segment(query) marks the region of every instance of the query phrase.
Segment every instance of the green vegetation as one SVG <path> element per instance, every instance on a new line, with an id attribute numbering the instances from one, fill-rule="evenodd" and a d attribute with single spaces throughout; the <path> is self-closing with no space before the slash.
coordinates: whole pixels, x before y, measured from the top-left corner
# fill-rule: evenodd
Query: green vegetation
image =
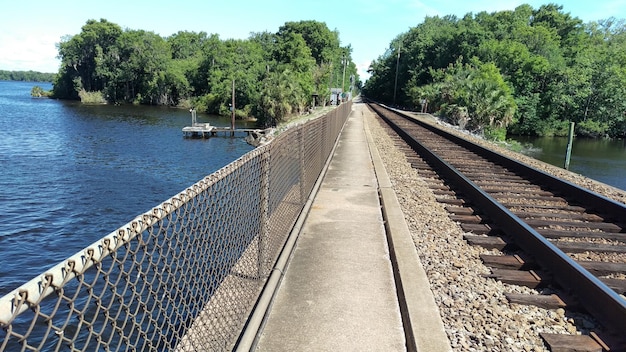
<path id="1" fill-rule="evenodd" d="M 83 104 L 106 104 L 107 102 L 102 92 L 101 91 L 89 92 L 83 89 L 78 93 L 80 99 Z"/>
<path id="2" fill-rule="evenodd" d="M 40 82 L 53 82 L 55 78 L 56 74 L 52 73 L 45 73 L 33 71 L 10 71 L 0 70 L 0 80 L 15 81 Z"/>
<path id="3" fill-rule="evenodd" d="M 116 24 L 100 19 L 87 21 L 80 34 L 64 38 L 59 45 L 61 67 L 54 83 L 53 95 L 57 98 L 94 102 L 127 103 L 194 107 L 200 112 L 229 115 L 233 80 L 235 81 L 236 117 L 257 117 L 259 124 L 266 126 L 275 125 L 289 115 L 306 111 L 312 105 L 312 95 L 329 96 L 329 84 L 335 87 L 341 86 L 345 60 L 345 77 L 356 76 L 356 67 L 350 57 L 351 47 L 340 47 L 338 32 L 329 30 L 324 23 L 313 21 L 287 22 L 275 33 L 254 33 L 246 40 L 221 40 L 217 34 L 179 32 L 167 38 L 142 30 L 123 30 Z M 350 80 L 346 78 L 344 91 L 350 90 Z"/>
<path id="4" fill-rule="evenodd" d="M 43 90 L 43 88 L 37 85 L 31 89 L 31 96 L 34 97 L 47 97 L 51 96 L 51 93 L 52 92 Z"/>
<path id="5" fill-rule="evenodd" d="M 529 5 L 522 5 L 511 11 L 469 13 L 460 19 L 454 16 L 426 17 L 424 22 L 397 37 L 391 42 L 389 50 L 372 63 L 369 71 L 372 75 L 362 91 L 371 98 L 393 104 L 419 108 L 423 98 L 428 100 L 428 110 L 470 130 L 482 131 L 490 138 L 502 140 L 506 133 L 545 136 L 553 135 L 566 136 L 570 120 L 576 123 L 576 135 L 594 137 L 601 136 L 626 137 L 626 61 L 626 25 L 624 20 L 608 19 L 586 24 L 564 12 L 562 6 L 550 4 L 534 9 Z M 398 74 L 395 102 L 393 96 L 397 68 Z"/>

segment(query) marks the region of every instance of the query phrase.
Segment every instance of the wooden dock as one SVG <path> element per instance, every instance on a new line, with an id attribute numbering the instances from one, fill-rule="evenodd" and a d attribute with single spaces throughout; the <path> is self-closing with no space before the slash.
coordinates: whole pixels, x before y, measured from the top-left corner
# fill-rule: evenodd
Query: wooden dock
<path id="1" fill-rule="evenodd" d="M 213 126 L 208 123 L 195 123 L 191 126 L 187 126 L 182 129 L 183 136 L 187 138 L 208 138 L 220 134 L 234 136 L 235 134 L 242 133 L 249 135 L 253 133 L 256 134 L 260 134 L 264 131 L 260 129 L 234 129 L 234 130 L 229 127 L 223 127 Z"/>

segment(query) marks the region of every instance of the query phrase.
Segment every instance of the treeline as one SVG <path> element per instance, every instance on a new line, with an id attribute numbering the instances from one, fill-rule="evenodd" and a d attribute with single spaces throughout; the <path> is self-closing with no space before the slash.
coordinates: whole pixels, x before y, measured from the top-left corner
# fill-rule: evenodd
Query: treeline
<path id="1" fill-rule="evenodd" d="M 386 53 L 372 63 L 370 69 L 371 76 L 363 90 L 369 96 L 386 102 L 419 108 L 425 98 L 428 102 L 427 109 L 471 130 L 486 132 L 491 138 L 503 139 L 506 133 L 539 136 L 566 135 L 570 121 L 575 122 L 577 135 L 596 137 L 603 136 L 622 137 L 626 135 L 626 28 L 624 20 L 609 19 L 585 24 L 579 19 L 564 12 L 562 6 L 551 4 L 534 9 L 529 5 L 522 5 L 511 11 L 470 13 L 461 18 L 453 16 L 437 17 L 426 17 L 424 22 L 395 38 Z"/>
<path id="2" fill-rule="evenodd" d="M 318 94 L 324 104 L 330 93 L 329 88 L 343 86 L 344 91 L 350 90 L 350 82 L 358 82 L 356 67 L 351 58 L 351 46 L 340 47 L 339 33 L 328 29 L 325 24 L 315 21 L 287 22 L 275 33 L 266 32 L 252 33 L 247 40 L 221 40 L 217 34 L 211 34 L 182 31 L 165 38 L 150 31 L 123 29 L 116 24 L 103 20 L 88 20 L 79 34 L 63 39 L 59 45 L 60 69 L 54 84 L 53 94 L 55 98 L 78 99 L 92 102 L 129 103 L 194 107 L 199 111 L 215 114 L 229 114 L 233 79 L 235 83 L 236 109 L 237 116 L 255 116 L 262 125 L 272 125 L 292 113 L 303 112 L 313 104 L 312 95 Z"/>
<path id="3" fill-rule="evenodd" d="M 12 71 L 0 70 L 0 80 L 13 81 L 41 82 L 53 82 L 55 78 L 56 74 L 52 73 L 45 73 L 33 71 Z"/>

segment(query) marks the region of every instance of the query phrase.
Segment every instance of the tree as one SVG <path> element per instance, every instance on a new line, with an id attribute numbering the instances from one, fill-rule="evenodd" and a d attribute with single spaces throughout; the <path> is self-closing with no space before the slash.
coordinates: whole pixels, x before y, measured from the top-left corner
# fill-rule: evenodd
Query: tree
<path id="1" fill-rule="evenodd" d="M 325 23 L 311 20 L 310 21 L 288 22 L 279 28 L 277 35 L 279 37 L 285 37 L 291 34 L 297 34 L 301 35 L 309 49 L 317 65 L 327 62 L 334 61 L 340 54 L 340 44 L 338 32 L 329 30 Z"/>
<path id="2" fill-rule="evenodd" d="M 482 63 L 476 60 L 471 64 L 463 64 L 460 57 L 456 64 L 452 64 L 447 68 L 432 71 L 435 83 L 422 88 L 415 86 L 409 89 L 409 93 L 412 97 L 415 105 L 420 104 L 421 100 L 426 98 L 448 116 L 453 123 L 460 124 L 459 117 L 466 120 L 462 122 L 463 126 L 473 130 L 477 130 L 505 128 L 514 121 L 516 106 L 511 89 L 504 80 L 496 66 L 491 63 Z M 460 115 L 460 111 L 466 111 Z"/>
<path id="3" fill-rule="evenodd" d="M 118 39 L 122 34 L 122 30 L 119 26 L 104 19 L 98 21 L 90 20 L 83 26 L 80 34 L 64 38 L 58 45 L 59 52 L 58 56 L 61 60 L 61 69 L 57 79 L 61 87 L 68 88 L 70 81 L 75 82 L 72 92 L 64 89 L 54 90 L 56 96 L 62 98 L 77 98 L 78 91 L 82 89 L 89 91 L 98 91 L 103 89 L 108 82 L 109 70 L 105 66 L 110 54 L 111 48 L 116 44 Z"/>
<path id="4" fill-rule="evenodd" d="M 106 94 L 108 100 L 116 102 L 128 102 L 150 104 L 167 104 L 169 100 L 165 75 L 171 56 L 169 45 L 163 38 L 154 33 L 141 30 L 127 30 L 121 36 L 112 50 L 107 61 L 110 83 L 107 87 Z"/>
<path id="5" fill-rule="evenodd" d="M 350 57 L 351 47 L 339 47 L 338 33 L 328 30 L 325 24 L 313 21 L 288 22 L 276 33 L 253 33 L 248 40 L 222 40 L 215 34 L 180 31 L 166 38 L 149 31 L 127 29 L 122 31 L 120 27 L 103 19 L 99 21 L 89 20 L 78 35 L 64 38 L 59 45 L 59 53 L 62 63 L 54 84 L 54 93 L 57 98 L 101 100 L 117 103 L 172 105 L 196 108 L 200 111 L 218 114 L 230 114 L 231 88 L 235 80 L 236 117 L 247 117 L 272 111 L 272 118 L 282 118 L 280 109 L 261 102 L 263 91 L 279 99 L 276 106 L 286 106 L 287 113 L 303 112 L 310 105 L 313 92 L 323 94 L 329 86 L 331 77 L 338 78 L 345 73 L 347 85 L 355 81 L 351 76 L 356 77 L 356 67 Z M 267 88 L 267 81 L 286 91 L 279 93 Z"/>
<path id="6" fill-rule="evenodd" d="M 259 96 L 259 86 L 262 74 L 267 71 L 267 67 L 262 49 L 258 42 L 246 40 L 234 40 L 230 39 L 218 45 L 219 49 L 214 56 L 206 58 L 201 68 L 207 67 L 208 92 L 204 97 L 203 102 L 205 103 L 206 111 L 210 113 L 225 114 L 229 111 L 232 81 L 234 79 L 236 83 L 236 105 L 244 115 L 251 115 Z"/>
<path id="7" fill-rule="evenodd" d="M 310 51 L 309 55 L 313 58 L 315 67 L 311 71 L 314 77 L 312 91 L 320 95 L 330 95 L 330 88 L 340 87 L 345 92 L 349 91 L 351 86 L 350 77 L 354 77 L 353 83 L 359 83 L 359 78 L 356 66 L 353 62 L 351 57 L 352 49 L 350 46 L 340 47 L 339 32 L 329 30 L 325 23 L 314 21 L 302 21 L 298 22 L 288 22 L 281 26 L 276 36 L 279 44 L 281 40 L 289 42 L 293 42 L 292 35 L 296 34 L 301 36 Z"/>
<path id="8" fill-rule="evenodd" d="M 208 36 L 206 32 L 194 32 L 180 31 L 166 39 L 171 51 L 171 61 L 168 63 L 164 77 L 168 92 L 168 105 L 178 105 L 182 104 L 186 107 L 190 107 L 193 105 L 192 100 L 194 93 L 206 93 L 207 85 L 206 73 L 202 73 L 201 66 L 205 58 L 206 48 L 211 48 L 213 43 L 220 42 L 219 37 L 215 35 Z"/>
<path id="9" fill-rule="evenodd" d="M 430 108 L 440 108 L 443 115 L 448 108 L 458 112 L 460 107 L 467 108 L 469 114 L 488 117 L 486 121 L 510 121 L 503 124 L 513 133 L 543 135 L 565 135 L 570 120 L 577 122 L 577 134 L 593 136 L 605 135 L 620 136 L 625 134 L 626 103 L 619 97 L 625 94 L 626 42 L 624 20 L 611 19 L 586 25 L 563 10 L 562 6 L 550 4 L 534 9 L 528 5 L 521 5 L 513 11 L 481 12 L 475 15 L 468 14 L 460 20 L 454 16 L 428 17 L 422 23 L 393 39 L 387 51 L 372 63 L 369 71 L 373 74 L 364 87 L 364 93 L 373 98 L 389 103 L 393 101 L 397 71 L 397 104 L 409 106 L 416 104 L 421 96 L 430 97 Z M 495 81 L 475 80 L 467 76 L 451 74 L 455 71 L 468 73 L 459 64 L 469 64 L 484 75 L 485 64 L 493 64 L 501 74 L 484 76 Z M 515 100 L 515 115 L 503 114 L 511 105 L 505 91 L 498 77 L 504 80 Z M 473 93 L 485 100 L 473 106 L 457 105 Z M 442 80 L 443 69 L 447 69 L 446 80 Z M 503 102 L 503 108 L 489 111 Z M 397 60 L 398 51 L 402 56 Z"/>
<path id="10" fill-rule="evenodd" d="M 293 107 L 290 103 L 290 99 L 298 94 L 295 90 L 295 86 L 291 84 L 294 78 L 288 70 L 281 72 L 272 72 L 264 79 L 262 87 L 261 96 L 259 100 L 258 115 L 258 124 L 263 127 L 270 127 L 275 126 L 284 120 L 286 116 L 292 112 Z"/>
<path id="11" fill-rule="evenodd" d="M 17 81 L 43 82 L 53 82 L 56 75 L 52 73 L 45 73 L 33 71 L 10 71 L 0 70 L 0 80 Z"/>
<path id="12" fill-rule="evenodd" d="M 170 46 L 172 55 L 172 59 L 189 59 L 195 57 L 201 56 L 203 47 L 206 41 L 208 40 L 207 33 L 203 32 L 198 33 L 185 31 L 180 31 L 166 39 Z"/>

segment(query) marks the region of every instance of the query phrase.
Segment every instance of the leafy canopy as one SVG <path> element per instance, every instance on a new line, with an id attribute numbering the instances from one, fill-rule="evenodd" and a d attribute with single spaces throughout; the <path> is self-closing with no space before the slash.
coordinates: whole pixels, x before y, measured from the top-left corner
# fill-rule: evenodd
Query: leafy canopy
<path id="1" fill-rule="evenodd" d="M 452 113 L 456 118 L 468 114 L 467 128 L 505 128 L 509 133 L 540 135 L 565 135 L 570 121 L 577 122 L 577 135 L 626 137 L 626 100 L 620 98 L 626 93 L 626 26 L 624 21 L 613 18 L 587 24 L 565 12 L 561 5 L 549 4 L 535 9 L 528 5 L 522 5 L 511 11 L 469 13 L 460 19 L 454 16 L 426 17 L 424 22 L 397 36 L 391 43 L 387 52 L 372 62 L 369 70 L 372 76 L 366 83 L 363 93 L 381 101 L 409 106 L 419 106 L 422 98 L 427 97 L 431 100 L 430 108 L 444 116 Z M 398 91 L 395 102 L 393 91 Z"/>
<path id="2" fill-rule="evenodd" d="M 180 31 L 166 38 L 151 32 L 140 30 L 122 29 L 117 25 L 103 19 L 87 21 L 79 34 L 63 38 L 58 47 L 61 66 L 54 82 L 53 94 L 56 98 L 71 99 L 98 96 L 112 103 L 128 103 L 195 107 L 200 111 L 217 114 L 229 114 L 233 79 L 235 83 L 236 111 L 239 117 L 257 116 L 260 124 L 269 125 L 279 122 L 288 114 L 303 112 L 312 105 L 312 95 L 317 94 L 323 97 L 322 102 L 327 102 L 332 87 L 342 87 L 346 92 L 358 83 L 356 66 L 351 59 L 351 47 L 340 47 L 338 32 L 329 30 L 324 23 L 315 21 L 288 22 L 275 33 L 254 33 L 246 40 L 222 40 L 215 34 Z M 277 101 L 268 101 L 269 97 Z"/>

